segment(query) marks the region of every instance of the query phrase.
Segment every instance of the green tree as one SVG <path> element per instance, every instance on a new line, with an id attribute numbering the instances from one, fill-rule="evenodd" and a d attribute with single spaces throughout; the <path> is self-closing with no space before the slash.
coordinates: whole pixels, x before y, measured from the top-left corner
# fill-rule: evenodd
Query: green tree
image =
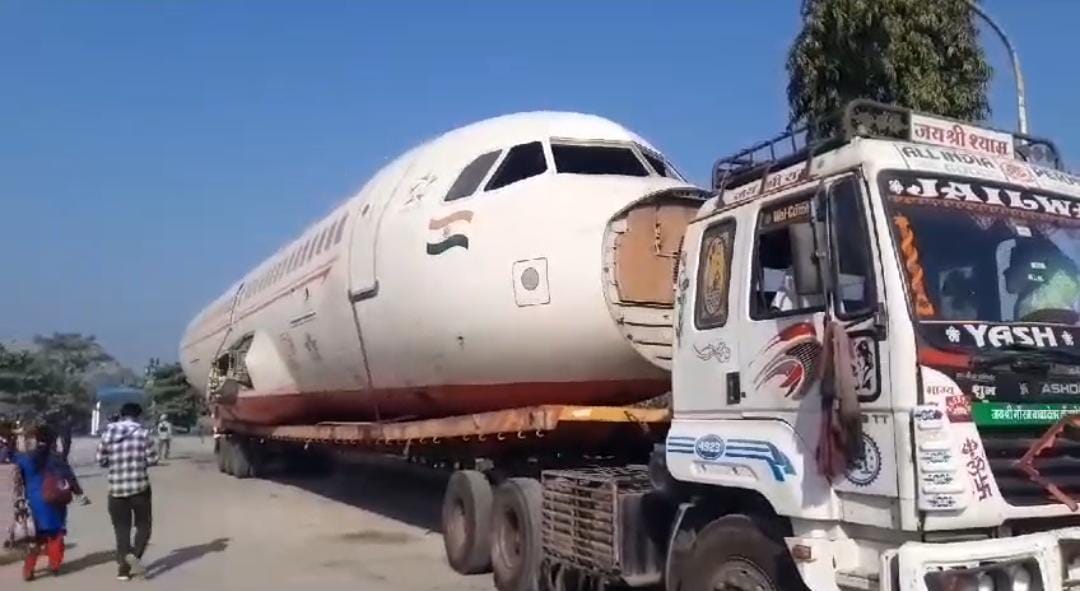
<path id="1" fill-rule="evenodd" d="M 981 121 L 990 115 L 987 90 L 992 71 L 979 44 L 973 12 L 965 0 L 804 0 L 802 8 L 804 24 L 790 51 L 787 66 L 789 75 L 788 98 L 793 122 L 820 122 L 854 98 L 867 98 L 964 120 Z"/>
<path id="2" fill-rule="evenodd" d="M 50 411 L 57 408 L 62 400 L 66 401 L 72 386 L 66 379 L 62 369 L 52 364 L 46 359 L 32 351 L 24 350 L 9 350 L 0 345 L 0 400 L 4 414 L 30 421 L 41 421 Z"/>
<path id="3" fill-rule="evenodd" d="M 28 422 L 74 420 L 76 425 L 88 425 L 90 410 L 93 404 L 93 393 L 98 387 L 106 385 L 133 384 L 136 380 L 133 373 L 116 362 L 94 338 L 76 333 L 55 333 L 50 336 L 35 336 L 31 345 L 0 348 L 0 414 L 18 417 Z"/>
<path id="4" fill-rule="evenodd" d="M 203 411 L 202 399 L 194 388 L 189 384 L 179 363 L 162 364 L 157 360 L 152 360 L 147 369 L 148 378 L 144 388 L 150 396 L 155 414 L 168 414 L 170 421 L 178 427 L 187 428 L 193 427 Z"/>

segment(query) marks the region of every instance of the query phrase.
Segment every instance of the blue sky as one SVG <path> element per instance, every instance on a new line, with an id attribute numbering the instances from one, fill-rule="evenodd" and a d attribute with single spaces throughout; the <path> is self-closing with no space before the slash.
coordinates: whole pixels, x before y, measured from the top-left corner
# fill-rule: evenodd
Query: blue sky
<path id="1" fill-rule="evenodd" d="M 0 340 L 54 331 L 95 333 L 122 361 L 138 369 L 151 355 L 175 360 L 178 338 L 188 319 L 230 282 L 357 189 L 379 165 L 427 137 L 476 119 L 520 110 L 553 109 L 593 112 L 620 121 L 659 145 L 691 178 L 705 183 L 712 160 L 780 129 L 786 120 L 784 59 L 799 24 L 797 0 L 689 2 L 552 2 L 142 1 L 58 2 L 5 0 L 0 5 L 0 283 Z M 1080 102 L 1074 41 L 1080 3 L 1063 0 L 984 0 L 1018 46 L 1026 71 L 1033 132 L 1055 137 L 1071 163 L 1080 162 L 1080 132 L 1074 112 Z M 1012 128 L 1015 121 L 1011 74 L 996 38 L 984 38 L 996 72 L 992 101 L 996 125 Z"/>

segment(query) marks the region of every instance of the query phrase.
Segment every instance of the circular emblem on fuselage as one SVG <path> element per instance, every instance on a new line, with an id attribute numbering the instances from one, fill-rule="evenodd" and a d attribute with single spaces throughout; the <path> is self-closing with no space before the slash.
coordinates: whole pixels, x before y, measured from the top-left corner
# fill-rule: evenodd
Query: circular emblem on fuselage
<path id="1" fill-rule="evenodd" d="M 520 280 L 522 285 L 526 290 L 531 291 L 535 290 L 539 286 L 540 280 L 539 272 L 533 267 L 528 267 L 521 273 Z"/>
<path id="2" fill-rule="evenodd" d="M 848 470 L 846 474 L 846 479 L 856 486 L 864 487 L 869 485 L 876 480 L 880 473 L 882 465 L 882 459 L 880 449 L 874 440 L 868 435 L 864 433 L 862 437 L 863 444 L 861 457 L 857 459 Z"/>
<path id="3" fill-rule="evenodd" d="M 705 460 L 710 461 L 716 460 L 723 456 L 725 445 L 723 439 L 718 436 L 710 434 L 699 438 L 695 444 L 695 451 L 696 455 Z"/>

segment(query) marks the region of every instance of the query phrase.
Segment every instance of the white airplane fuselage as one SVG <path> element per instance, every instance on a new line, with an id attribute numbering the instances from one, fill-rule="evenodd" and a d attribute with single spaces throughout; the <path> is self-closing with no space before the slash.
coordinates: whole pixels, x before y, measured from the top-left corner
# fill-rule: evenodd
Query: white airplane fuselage
<path id="1" fill-rule="evenodd" d="M 213 365 L 234 350 L 250 378 L 234 397 L 217 405 L 221 418 L 266 424 L 440 416 L 546 403 L 613 404 L 635 402 L 669 390 L 668 371 L 643 356 L 625 336 L 625 318 L 614 314 L 604 271 L 614 261 L 605 247 L 605 233 L 613 216 L 644 197 L 667 191 L 699 192 L 672 173 L 656 172 L 663 157 L 641 138 L 604 118 L 570 113 L 524 113 L 487 120 L 449 132 L 406 153 L 378 172 L 358 193 L 233 285 L 189 324 L 180 347 L 181 362 L 192 385 L 206 392 Z M 588 164 L 591 147 L 610 148 L 614 163 L 601 166 L 626 167 L 634 174 L 587 174 L 558 171 L 552 143 Z M 459 180 L 463 170 L 481 155 L 498 152 L 472 167 L 480 180 L 472 193 L 447 201 L 448 192 Z M 523 179 L 498 187 L 524 161 Z M 630 150 L 647 174 L 641 174 L 619 148 Z M 540 154 L 543 160 L 528 161 L 522 154 Z"/>

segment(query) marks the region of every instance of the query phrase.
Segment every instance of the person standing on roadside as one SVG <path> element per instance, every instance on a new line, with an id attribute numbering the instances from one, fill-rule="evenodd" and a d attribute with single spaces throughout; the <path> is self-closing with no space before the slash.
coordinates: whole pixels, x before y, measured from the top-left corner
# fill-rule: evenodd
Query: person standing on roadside
<path id="1" fill-rule="evenodd" d="M 109 496 L 108 501 L 108 510 L 114 529 L 117 547 L 118 579 L 129 580 L 134 576 L 141 576 L 145 574 L 142 558 L 150 538 L 152 523 L 151 490 L 148 467 L 157 462 L 157 451 L 149 431 L 138 422 L 143 410 L 137 403 L 127 403 L 121 408 L 119 421 L 109 424 L 102 435 L 97 452 L 97 458 L 100 465 L 108 469 Z M 135 532 L 133 543 L 131 538 L 133 524 Z"/>
<path id="2" fill-rule="evenodd" d="M 158 455 L 159 459 L 168 459 L 170 450 L 172 433 L 173 429 L 171 424 L 168 420 L 167 414 L 162 414 L 157 425 L 158 451 Z"/>

